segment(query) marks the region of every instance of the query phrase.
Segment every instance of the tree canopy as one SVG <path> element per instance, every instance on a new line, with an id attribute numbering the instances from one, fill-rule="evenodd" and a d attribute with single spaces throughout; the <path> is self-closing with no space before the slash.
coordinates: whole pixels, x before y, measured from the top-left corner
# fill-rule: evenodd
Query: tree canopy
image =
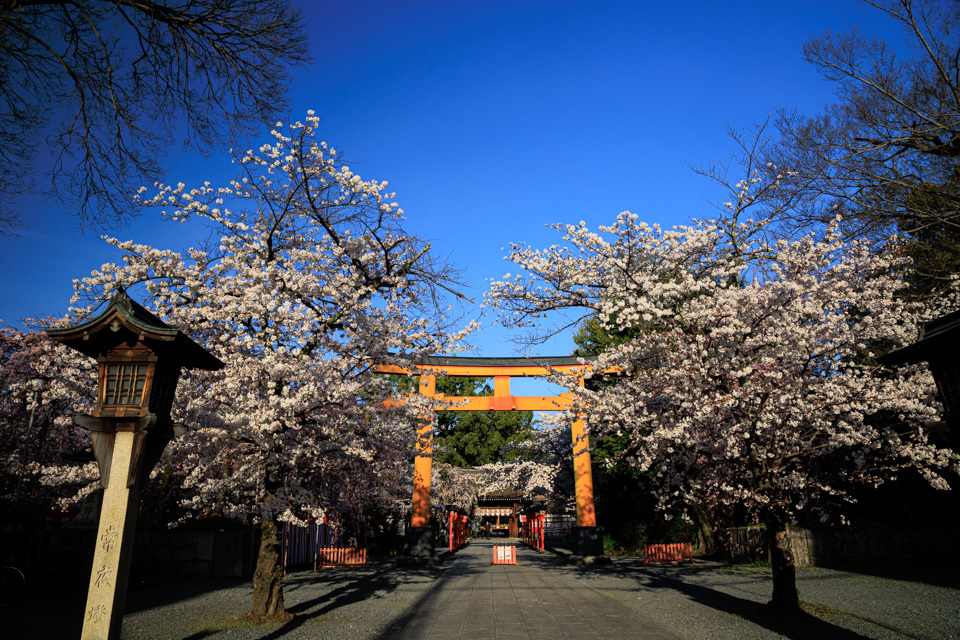
<path id="1" fill-rule="evenodd" d="M 802 235 L 815 228 L 822 230 L 840 214 L 843 237 L 867 239 L 881 244 L 894 232 L 907 239 L 901 249 L 913 258 L 912 270 L 913 295 L 934 295 L 948 288 L 953 274 L 960 272 L 960 22 L 960 4 L 938 0 L 865 0 L 866 4 L 889 17 L 905 34 L 902 47 L 855 29 L 839 33 L 828 31 L 810 38 L 803 46 L 803 56 L 834 88 L 835 100 L 813 115 L 788 108 L 780 109 L 774 119 L 775 136 L 768 138 L 765 124 L 749 135 L 734 132 L 738 147 L 734 159 L 750 180 L 757 179 L 764 190 L 750 196 L 763 216 L 773 216 L 788 236 Z M 727 167 L 715 165 L 702 173 L 718 178 Z M 736 207 L 736 193 L 726 204 Z"/>
<path id="2" fill-rule="evenodd" d="M 366 509 L 394 510 L 408 501 L 411 482 L 408 461 L 413 456 L 417 416 L 428 407 L 414 400 L 399 403 L 400 390 L 387 379 L 373 373 L 375 363 L 408 366 L 411 360 L 457 348 L 437 304 L 444 288 L 456 287 L 453 270 L 431 258 L 429 245 L 403 231 L 403 215 L 384 182 L 361 180 L 328 145 L 314 138 L 318 119 L 310 114 L 306 121 L 274 132 L 271 140 L 234 158 L 241 174 L 226 186 L 173 184 L 143 196 L 145 204 L 167 208 L 163 215 L 174 221 L 200 217 L 213 230 L 209 242 L 181 252 L 109 238 L 123 254 L 123 263 L 106 265 L 76 283 L 75 316 L 90 314 L 119 287 L 142 292 L 162 319 L 188 333 L 226 364 L 220 372 L 188 373 L 180 383 L 175 418 L 189 426 L 189 434 L 171 442 L 166 471 L 185 488 L 184 507 L 196 515 L 218 515 L 259 523 L 262 541 L 254 582 L 253 617 L 285 618 L 279 560 L 279 522 L 325 517 L 332 522 L 362 521 Z"/>
<path id="3" fill-rule="evenodd" d="M 0 233 L 9 233 L 24 223 L 10 201 L 17 194 L 37 188 L 74 208 L 81 228 L 119 227 L 131 214 L 130 195 L 142 185 L 159 181 L 162 152 L 179 138 L 205 151 L 229 138 L 250 134 L 286 111 L 285 95 L 290 69 L 309 60 L 301 15 L 287 0 L 179 0 L 170 2 L 91 0 L 83 2 L 4 2 L 0 8 L 0 222 Z M 51 161 L 38 162 L 37 132 L 46 136 Z M 38 180 L 37 166 L 50 166 Z"/>
<path id="4" fill-rule="evenodd" d="M 717 219 L 667 231 L 640 222 L 635 214 L 622 213 L 615 222 L 594 232 L 582 225 L 556 225 L 565 235 L 563 244 L 544 250 L 513 244 L 509 256 L 527 275 L 493 283 L 488 295 L 506 323 L 528 325 L 555 311 L 569 310 L 594 315 L 603 331 L 628 335 L 630 340 L 610 345 L 599 356 L 597 369 L 620 371 L 613 384 L 580 389 L 574 411 L 583 412 L 593 435 L 613 434 L 628 441 L 625 458 L 641 472 L 652 472 L 660 508 L 702 501 L 738 505 L 766 524 L 774 560 L 774 603 L 787 609 L 798 606 L 792 559 L 786 544 L 786 523 L 807 512 L 828 516 L 848 499 L 850 486 L 882 483 L 904 467 L 918 468 L 934 487 L 948 489 L 944 474 L 957 471 L 958 455 L 930 444 L 925 424 L 936 419 L 939 409 L 929 371 L 920 366 L 894 373 L 881 369 L 872 357 L 874 349 L 909 344 L 917 338 L 917 320 L 937 311 L 903 299 L 896 247 L 875 253 L 870 242 L 845 242 L 834 225 L 821 240 L 809 235 L 793 241 L 763 241 L 764 223 Z"/>

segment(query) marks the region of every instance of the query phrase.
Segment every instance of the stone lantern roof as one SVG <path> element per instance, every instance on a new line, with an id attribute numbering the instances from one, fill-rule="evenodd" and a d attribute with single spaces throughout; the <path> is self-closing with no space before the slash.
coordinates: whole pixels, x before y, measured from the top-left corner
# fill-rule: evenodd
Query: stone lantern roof
<path id="1" fill-rule="evenodd" d="M 122 342 L 140 342 L 152 350 L 158 357 L 172 360 L 182 367 L 209 370 L 219 370 L 225 364 L 207 351 L 179 329 L 169 326 L 148 310 L 130 298 L 126 293 L 120 291 L 100 315 L 82 324 L 64 329 L 49 329 L 45 332 L 53 339 L 95 359 Z"/>

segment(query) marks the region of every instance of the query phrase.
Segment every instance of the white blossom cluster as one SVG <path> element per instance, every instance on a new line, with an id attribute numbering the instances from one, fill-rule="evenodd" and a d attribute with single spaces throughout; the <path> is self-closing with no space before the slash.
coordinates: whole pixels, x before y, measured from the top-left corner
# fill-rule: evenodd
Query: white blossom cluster
<path id="1" fill-rule="evenodd" d="M 458 509 L 465 513 L 471 513 L 476 505 L 480 490 L 478 482 L 479 476 L 471 471 L 434 460 L 432 466 L 431 489 L 431 508 L 443 522 L 444 510 L 451 508 Z"/>
<path id="2" fill-rule="evenodd" d="M 91 490 L 99 474 L 94 462 L 69 464 L 64 463 L 64 456 L 72 456 L 89 447 L 89 440 L 85 432 L 73 423 L 72 417 L 93 407 L 97 378 L 97 366 L 95 362 L 51 340 L 41 331 L 24 331 L 4 326 L 0 331 L 0 388 L 2 392 L 0 407 L 0 466 L 4 471 L 0 476 L 0 492 L 9 498 L 15 490 L 17 479 L 22 477 L 20 497 L 43 503 L 59 502 L 59 506 L 65 506 Z M 51 319 L 27 321 L 28 328 L 35 329 L 53 324 Z M 45 379 L 38 394 L 34 392 L 34 379 Z M 78 495 L 78 487 L 91 485 Z"/>
<path id="3" fill-rule="evenodd" d="M 604 330 L 623 339 L 600 355 L 595 371 L 608 373 L 607 386 L 578 390 L 575 410 L 584 414 L 594 437 L 612 434 L 629 437 L 628 461 L 659 478 L 657 493 L 661 506 L 694 502 L 739 505 L 760 518 L 784 523 L 806 509 L 825 516 L 824 505 L 847 500 L 853 484 L 880 484 L 906 466 L 918 468 L 935 488 L 949 488 L 942 473 L 957 468 L 957 454 L 929 443 L 926 425 L 940 417 L 931 376 L 923 365 L 888 371 L 877 364 L 876 355 L 916 341 L 919 320 L 946 313 L 950 308 L 923 308 L 906 300 L 895 241 L 879 252 L 864 244 L 842 242 L 832 226 L 822 239 L 761 241 L 763 223 L 704 221 L 666 231 L 639 222 L 637 216 L 626 211 L 611 225 L 592 233 L 584 224 L 565 226 L 564 244 L 541 250 L 514 244 L 508 257 L 526 274 L 495 281 L 487 297 L 507 325 L 529 326 L 557 311 L 570 310 L 595 315 Z"/>
<path id="4" fill-rule="evenodd" d="M 165 468 L 184 484 L 184 505 L 197 515 L 216 514 L 249 520 L 305 520 L 326 515 L 333 521 L 358 518 L 365 508 L 394 508 L 412 483 L 407 465 L 414 449 L 417 402 L 384 402 L 405 395 L 387 378 L 372 373 L 374 363 L 407 364 L 411 358 L 453 350 L 458 337 L 446 334 L 433 304 L 445 274 L 434 269 L 427 245 L 402 231 L 402 213 L 382 182 L 361 180 L 328 145 L 314 140 L 317 119 L 311 114 L 307 121 L 274 131 L 270 143 L 236 155 L 240 176 L 225 186 L 158 185 L 155 195 L 140 192 L 144 204 L 166 207 L 165 215 L 176 222 L 201 217 L 214 231 L 214 241 L 186 251 L 163 250 L 130 241 L 106 240 L 124 253 L 122 264 L 109 264 L 75 283 L 75 318 L 91 314 L 119 288 L 142 292 L 141 298 L 166 322 L 182 329 L 226 364 L 219 372 L 187 371 L 180 382 L 174 419 L 186 423 L 190 433 L 172 442 Z"/>

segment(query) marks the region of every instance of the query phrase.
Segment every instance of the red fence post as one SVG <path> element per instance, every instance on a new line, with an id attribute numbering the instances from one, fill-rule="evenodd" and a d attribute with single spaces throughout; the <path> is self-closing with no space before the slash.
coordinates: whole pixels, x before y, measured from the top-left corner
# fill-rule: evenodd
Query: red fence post
<path id="1" fill-rule="evenodd" d="M 541 552 L 545 552 L 545 513 L 540 514 L 538 519 L 539 521 L 540 543 L 540 548 Z"/>
<path id="2" fill-rule="evenodd" d="M 461 515 L 451 511 L 448 515 L 449 523 L 448 529 L 449 531 L 449 549 L 451 552 L 465 545 L 467 536 L 467 525 L 468 517 L 465 515 Z"/>

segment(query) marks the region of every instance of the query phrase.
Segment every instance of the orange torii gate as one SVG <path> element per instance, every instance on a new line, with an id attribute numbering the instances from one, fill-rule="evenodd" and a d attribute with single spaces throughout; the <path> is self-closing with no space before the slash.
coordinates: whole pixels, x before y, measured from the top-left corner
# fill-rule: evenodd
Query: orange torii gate
<path id="1" fill-rule="evenodd" d="M 510 390 L 510 378 L 515 377 L 542 377 L 557 371 L 571 375 L 573 384 L 583 386 L 584 374 L 591 370 L 593 358 L 557 357 L 525 358 L 446 357 L 437 356 L 425 358 L 408 368 L 391 365 L 378 365 L 375 370 L 379 373 L 420 376 L 419 393 L 425 396 L 442 400 L 446 405 L 443 410 L 456 411 L 555 411 L 568 409 L 572 402 L 572 394 L 568 392 L 553 396 L 512 396 Z M 415 459 L 411 525 L 407 533 L 404 555 L 414 559 L 432 557 L 434 553 L 432 530 L 429 526 L 433 428 L 432 419 L 423 419 L 418 426 L 418 454 Z M 603 556 L 602 541 L 596 523 L 589 444 L 584 421 L 578 418 L 572 425 L 577 521 L 575 532 L 575 555 L 579 558 Z M 436 381 L 436 377 L 477 377 L 494 379 L 494 396 L 445 396 L 436 392 Z"/>

